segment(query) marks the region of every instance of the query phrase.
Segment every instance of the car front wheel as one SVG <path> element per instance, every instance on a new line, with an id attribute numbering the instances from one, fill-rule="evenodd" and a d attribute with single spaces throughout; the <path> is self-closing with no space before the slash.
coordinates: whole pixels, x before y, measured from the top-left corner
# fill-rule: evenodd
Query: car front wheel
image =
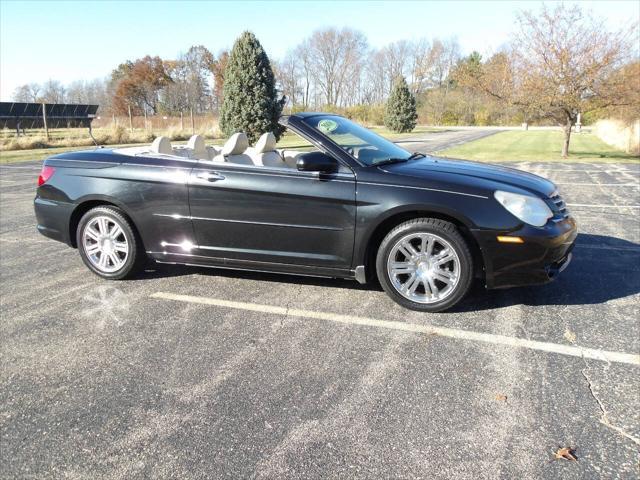
<path id="1" fill-rule="evenodd" d="M 77 245 L 82 259 L 86 266 L 100 277 L 117 280 L 129 277 L 136 273 L 144 259 L 144 252 L 138 239 L 130 223 L 121 211 L 117 208 L 104 206 L 91 209 L 80 220 L 77 231 Z"/>
<path id="2" fill-rule="evenodd" d="M 418 218 L 403 223 L 394 228 L 383 240 L 378 251 L 376 265 L 378 278 L 383 288 L 390 297 L 401 305 L 414 310 L 429 312 L 438 312 L 451 308 L 465 296 L 471 285 L 473 270 L 473 260 L 466 242 L 452 223 L 443 220 L 431 218 Z"/>

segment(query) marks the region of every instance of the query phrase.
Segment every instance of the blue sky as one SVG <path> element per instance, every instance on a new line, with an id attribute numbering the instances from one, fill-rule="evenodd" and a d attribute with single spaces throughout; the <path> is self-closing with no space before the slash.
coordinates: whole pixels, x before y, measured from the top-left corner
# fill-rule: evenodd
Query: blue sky
<path id="1" fill-rule="evenodd" d="M 242 30 L 251 30 L 257 35 L 271 57 L 279 58 L 316 29 L 329 26 L 347 26 L 363 31 L 374 48 L 396 40 L 441 37 L 456 37 L 465 53 L 476 49 L 485 54 L 493 52 L 505 42 L 514 27 L 515 12 L 524 9 L 538 9 L 541 3 L 537 1 L 436 1 L 392 2 L 284 1 L 222 2 L 192 1 L 98 1 L 14 1 L 0 0 L 0 99 L 9 100 L 16 86 L 30 82 L 42 83 L 50 78 L 59 80 L 66 84 L 77 79 L 88 80 L 108 75 L 117 64 L 149 54 L 171 59 L 194 44 L 202 44 L 215 53 L 230 46 Z M 582 2 L 585 7 L 606 20 L 613 27 L 639 19 L 640 3 L 634 0 Z"/>

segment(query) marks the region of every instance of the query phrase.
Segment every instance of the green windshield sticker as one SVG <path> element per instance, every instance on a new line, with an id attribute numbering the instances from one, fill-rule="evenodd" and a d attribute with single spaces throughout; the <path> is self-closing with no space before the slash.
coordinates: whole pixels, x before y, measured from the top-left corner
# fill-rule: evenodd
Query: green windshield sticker
<path id="1" fill-rule="evenodd" d="M 323 132 L 326 133 L 330 133 L 336 130 L 339 126 L 337 122 L 333 120 L 327 119 L 322 119 L 318 124 L 318 129 Z"/>

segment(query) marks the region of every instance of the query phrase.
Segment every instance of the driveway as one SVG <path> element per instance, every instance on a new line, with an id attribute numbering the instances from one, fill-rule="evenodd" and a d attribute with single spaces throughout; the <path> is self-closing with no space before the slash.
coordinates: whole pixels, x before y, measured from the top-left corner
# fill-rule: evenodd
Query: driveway
<path id="1" fill-rule="evenodd" d="M 76 251 L 36 233 L 32 204 L 39 167 L 35 163 L 0 166 L 0 255 L 1 303 L 0 440 L 2 478 L 448 478 L 467 479 L 510 478 L 637 478 L 640 441 L 640 250 L 638 165 L 518 163 L 512 166 L 547 176 L 559 184 L 581 229 L 572 263 L 556 282 L 547 286 L 486 292 L 480 284 L 455 312 L 425 315 L 398 307 L 379 288 L 348 281 L 182 267 L 151 268 L 136 280 L 113 282 L 100 280 L 84 267 Z M 558 447 L 573 447 L 577 462 L 552 457 Z M 418 143 L 432 147 L 439 141 L 426 136 Z"/>
<path id="2" fill-rule="evenodd" d="M 424 153 L 432 153 L 459 145 L 495 134 L 503 130 L 500 129 L 487 129 L 485 128 L 473 130 L 465 129 L 456 129 L 453 127 L 450 129 L 445 129 L 427 133 L 419 134 L 395 142 L 404 148 L 410 151 L 418 151 Z"/>

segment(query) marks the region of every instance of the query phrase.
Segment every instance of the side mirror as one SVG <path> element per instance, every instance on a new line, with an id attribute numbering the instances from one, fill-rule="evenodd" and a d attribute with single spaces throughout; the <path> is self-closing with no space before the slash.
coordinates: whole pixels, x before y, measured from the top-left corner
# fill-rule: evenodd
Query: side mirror
<path id="1" fill-rule="evenodd" d="M 324 153 L 317 151 L 316 151 L 303 154 L 297 159 L 296 164 L 298 170 L 301 171 L 327 173 L 338 171 L 338 164 L 336 160 L 330 156 Z"/>

